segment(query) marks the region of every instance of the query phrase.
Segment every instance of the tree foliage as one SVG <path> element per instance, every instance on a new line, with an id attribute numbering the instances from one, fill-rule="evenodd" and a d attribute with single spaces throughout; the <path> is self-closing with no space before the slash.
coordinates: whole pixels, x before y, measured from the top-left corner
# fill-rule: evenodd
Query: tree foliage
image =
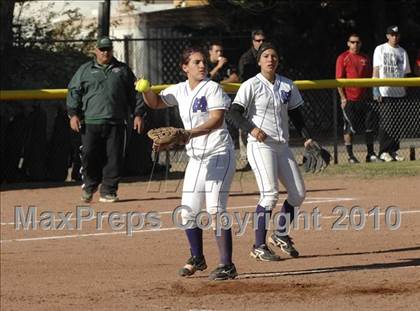
<path id="1" fill-rule="evenodd" d="M 5 56 L 1 58 L 1 66 L 2 70 L 1 83 L 3 89 L 28 88 L 62 88 L 67 85 L 68 80 L 80 64 L 87 60 L 87 55 L 94 43 L 79 42 L 72 40 L 79 37 L 83 34 L 85 39 L 95 38 L 96 29 L 93 24 L 83 23 L 83 17 L 78 9 L 69 9 L 69 2 L 41 2 L 40 10 L 31 10 L 32 14 L 23 14 L 24 10 L 30 10 L 33 1 L 16 1 L 13 19 L 13 27 L 9 27 L 12 32 L 13 44 L 9 46 L 4 50 Z M 60 5 L 61 9 L 56 7 Z M 59 70 L 57 66 L 61 66 Z"/>
<path id="2" fill-rule="evenodd" d="M 70 41 L 76 38 L 91 39 L 95 38 L 97 29 L 95 23 L 86 21 L 79 8 L 71 9 L 68 1 L 63 3 L 51 2 L 40 2 L 41 8 L 29 16 L 21 14 L 25 10 L 31 10 L 31 1 L 24 1 L 16 4 L 14 20 L 14 35 L 17 43 L 25 44 L 25 46 L 35 46 L 53 51 L 59 51 L 71 49 L 81 49 L 85 52 L 91 49 L 91 46 L 77 42 L 64 42 L 53 44 L 50 42 L 57 41 Z M 57 8 L 57 4 L 63 5 L 61 8 Z"/>

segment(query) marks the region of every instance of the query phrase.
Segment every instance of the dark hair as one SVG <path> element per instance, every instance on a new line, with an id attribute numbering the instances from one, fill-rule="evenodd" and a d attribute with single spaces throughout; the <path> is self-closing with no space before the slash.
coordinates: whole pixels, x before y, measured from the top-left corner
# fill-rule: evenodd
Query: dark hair
<path id="1" fill-rule="evenodd" d="M 266 42 L 262 43 L 257 52 L 257 57 L 256 55 L 257 62 L 258 62 L 263 52 L 269 49 L 271 49 L 275 50 L 277 54 L 279 54 L 277 49 L 273 43 L 269 42 Z"/>
<path id="2" fill-rule="evenodd" d="M 357 38 L 361 39 L 359 34 L 354 32 L 355 33 L 351 33 L 348 37 L 348 41 L 350 38 L 351 37 L 359 37 Z"/>
<path id="3" fill-rule="evenodd" d="M 251 33 L 251 39 L 253 40 L 256 35 L 261 35 L 265 37 L 266 36 L 263 30 L 261 29 L 255 29 L 257 30 L 253 30 Z"/>
<path id="4" fill-rule="evenodd" d="M 206 61 L 206 52 L 200 47 L 187 47 L 189 48 L 185 48 L 181 54 L 180 58 L 180 62 L 179 64 L 182 70 L 182 65 L 187 64 L 188 64 L 189 61 L 192 54 L 195 53 L 201 53 Z"/>
<path id="5" fill-rule="evenodd" d="M 212 47 L 216 45 L 216 46 L 220 46 L 223 47 L 222 43 L 220 42 L 222 41 L 211 41 L 208 47 L 209 50 L 213 48 Z"/>

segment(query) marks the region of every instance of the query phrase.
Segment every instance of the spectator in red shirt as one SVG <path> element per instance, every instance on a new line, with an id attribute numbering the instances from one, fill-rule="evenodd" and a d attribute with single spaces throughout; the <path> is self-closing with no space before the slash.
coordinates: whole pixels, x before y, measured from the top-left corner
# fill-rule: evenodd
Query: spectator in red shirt
<path id="1" fill-rule="evenodd" d="M 418 76 L 420 76 L 420 49 L 419 49 L 417 57 L 415 63 L 414 69 L 414 73 Z"/>
<path id="2" fill-rule="evenodd" d="M 344 120 L 344 141 L 348 155 L 348 163 L 359 163 L 353 152 L 352 138 L 354 134 L 364 131 L 367 150 L 366 162 L 375 162 L 379 160 L 373 148 L 375 120 L 373 110 L 371 105 L 367 100 L 367 88 L 348 87 L 346 88 L 338 88 Z M 336 61 L 336 78 L 370 78 L 372 73 L 372 68 L 368 57 L 364 54 L 360 52 L 361 44 L 361 40 L 358 34 L 354 33 L 349 36 L 347 43 L 348 50 L 340 54 Z"/>

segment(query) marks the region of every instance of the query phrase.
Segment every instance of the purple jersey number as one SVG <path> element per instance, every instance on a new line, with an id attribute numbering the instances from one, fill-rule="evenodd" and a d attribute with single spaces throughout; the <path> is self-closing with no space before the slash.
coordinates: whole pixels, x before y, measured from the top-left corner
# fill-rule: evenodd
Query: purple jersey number
<path id="1" fill-rule="evenodd" d="M 207 110 L 207 102 L 205 97 L 204 96 L 200 98 L 195 98 L 193 105 L 193 112 L 196 113 L 199 109 L 202 112 L 206 112 Z"/>
<path id="2" fill-rule="evenodd" d="M 286 91 L 281 90 L 281 97 L 283 104 L 287 104 L 289 100 L 291 95 L 291 91 L 286 92 Z"/>

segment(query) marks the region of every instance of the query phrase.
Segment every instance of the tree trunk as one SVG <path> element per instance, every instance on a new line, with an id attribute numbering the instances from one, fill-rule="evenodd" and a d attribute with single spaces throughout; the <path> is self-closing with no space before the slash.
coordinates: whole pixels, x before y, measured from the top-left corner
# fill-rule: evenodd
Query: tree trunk
<path id="1" fill-rule="evenodd" d="M 12 35 L 12 31 L 13 13 L 16 0 L 9 0 L 7 1 L 0 1 L 0 61 L 2 69 L 1 82 L 0 88 L 4 89 L 8 80 L 8 63 L 6 55 L 8 50 L 11 48 L 13 36 Z"/>
<path id="2" fill-rule="evenodd" d="M 1 1 L 0 4 L 0 41 L 0 50 L 2 54 L 5 49 L 11 45 L 12 39 L 12 30 L 13 12 L 15 4 L 15 0 L 9 0 L 7 1 Z"/>

